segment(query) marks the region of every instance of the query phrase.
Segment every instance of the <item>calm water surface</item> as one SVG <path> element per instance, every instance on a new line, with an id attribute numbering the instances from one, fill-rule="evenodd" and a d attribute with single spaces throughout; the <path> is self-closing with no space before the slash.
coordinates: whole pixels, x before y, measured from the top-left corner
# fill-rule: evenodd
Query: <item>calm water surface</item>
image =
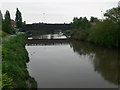
<path id="1" fill-rule="evenodd" d="M 28 69 L 30 73 L 31 76 L 35 78 L 38 84 L 38 88 L 117 88 L 118 86 L 118 67 L 117 62 L 118 62 L 117 58 L 118 54 L 117 55 L 117 50 L 108 49 L 93 45 L 88 43 L 75 41 L 70 41 L 70 43 L 59 42 L 59 39 L 57 43 L 51 44 L 50 42 L 46 45 L 40 44 L 40 41 L 37 41 L 36 44 L 31 44 L 30 42 L 29 47 L 26 43 L 26 48 L 29 54 L 30 60 L 30 61 L 28 64 Z M 38 38 L 41 39 L 41 37 L 45 37 L 45 39 L 50 39 L 50 35 L 45 35 L 43 36 L 39 36 Z M 55 39 L 57 38 L 58 40 L 58 36 L 56 35 L 53 36 L 55 37 L 51 39 Z M 37 36 L 35 37 L 31 38 L 33 39 L 38 37 Z M 62 36 L 59 38 L 64 37 L 65 39 L 65 36 Z"/>

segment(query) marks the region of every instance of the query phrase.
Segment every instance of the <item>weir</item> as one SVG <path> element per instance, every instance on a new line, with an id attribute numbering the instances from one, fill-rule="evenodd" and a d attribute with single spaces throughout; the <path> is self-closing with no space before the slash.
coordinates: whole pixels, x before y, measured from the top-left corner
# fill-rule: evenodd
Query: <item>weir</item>
<path id="1" fill-rule="evenodd" d="M 69 44 L 70 43 L 69 39 L 28 39 L 26 43 L 27 46 L 32 46 L 45 45 L 56 45 Z"/>

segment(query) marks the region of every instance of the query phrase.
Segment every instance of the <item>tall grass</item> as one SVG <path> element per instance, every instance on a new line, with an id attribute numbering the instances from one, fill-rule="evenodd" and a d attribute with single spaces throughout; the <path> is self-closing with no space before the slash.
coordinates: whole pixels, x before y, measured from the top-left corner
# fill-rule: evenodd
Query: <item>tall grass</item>
<path id="1" fill-rule="evenodd" d="M 28 54 L 25 48 L 25 39 L 26 35 L 24 34 L 18 34 L 18 35 L 13 37 L 9 40 L 7 41 L 3 41 L 2 56 L 2 73 L 7 75 L 8 77 L 12 79 L 12 87 L 15 88 L 36 88 L 37 86 L 37 85 L 34 79 L 30 77 L 28 72 L 27 69 L 26 63 L 29 61 Z M 33 82 L 34 80 L 34 86 L 32 86 L 31 80 L 31 78 Z M 32 87 L 30 87 L 31 85 Z M 3 88 L 5 88 L 4 86 Z"/>

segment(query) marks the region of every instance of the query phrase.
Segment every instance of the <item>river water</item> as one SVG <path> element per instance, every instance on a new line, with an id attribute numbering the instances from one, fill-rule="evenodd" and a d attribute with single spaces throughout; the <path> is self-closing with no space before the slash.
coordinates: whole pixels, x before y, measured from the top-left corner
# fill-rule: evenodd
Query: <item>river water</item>
<path id="1" fill-rule="evenodd" d="M 72 40 L 68 42 L 67 40 L 59 40 L 60 38 L 65 39 L 65 36 L 61 35 L 56 35 L 58 34 L 53 35 L 49 34 L 50 35 L 42 35 L 30 37 L 29 36 L 28 41 L 26 45 L 26 48 L 29 54 L 30 61 L 28 64 L 28 69 L 30 73 L 31 76 L 34 77 L 37 82 L 38 86 L 38 88 L 117 88 L 118 86 L 118 54 L 117 50 L 111 49 L 109 49 L 91 44 L 83 42 Z M 43 40 L 42 42 L 39 40 L 44 39 L 45 39 L 45 43 Z M 54 39 L 59 39 L 54 41 Z"/>

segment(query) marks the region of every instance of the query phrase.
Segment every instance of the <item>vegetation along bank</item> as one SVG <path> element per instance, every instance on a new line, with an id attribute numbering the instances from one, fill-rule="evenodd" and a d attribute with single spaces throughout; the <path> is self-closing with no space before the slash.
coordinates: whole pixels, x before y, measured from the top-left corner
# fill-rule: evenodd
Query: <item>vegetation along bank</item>
<path id="1" fill-rule="evenodd" d="M 9 36 L 10 40 L 6 37 L 3 38 L 2 55 L 2 86 L 3 90 L 6 90 L 6 88 L 33 88 L 37 88 L 37 84 L 35 80 L 30 76 L 28 70 L 27 72 L 27 68 L 26 63 L 30 61 L 29 60 L 28 54 L 25 48 L 25 41 L 26 35 L 23 33 L 15 35 L 11 35 Z M 4 40 L 4 38 L 7 38 L 7 39 Z"/>
<path id="2" fill-rule="evenodd" d="M 81 18 L 76 17 L 74 18 L 72 23 L 71 24 L 71 30 L 69 30 L 65 31 L 65 34 L 69 36 L 72 36 L 70 37 L 74 39 L 81 40 L 91 42 L 96 44 L 105 46 L 110 47 L 118 47 L 120 43 L 120 30 L 119 32 L 120 28 L 120 7 L 115 7 L 117 8 L 114 8 L 107 10 L 105 14 L 104 15 L 104 19 L 101 19 L 101 20 L 95 17 L 91 17 L 89 21 L 86 17 L 79 17 Z"/>

